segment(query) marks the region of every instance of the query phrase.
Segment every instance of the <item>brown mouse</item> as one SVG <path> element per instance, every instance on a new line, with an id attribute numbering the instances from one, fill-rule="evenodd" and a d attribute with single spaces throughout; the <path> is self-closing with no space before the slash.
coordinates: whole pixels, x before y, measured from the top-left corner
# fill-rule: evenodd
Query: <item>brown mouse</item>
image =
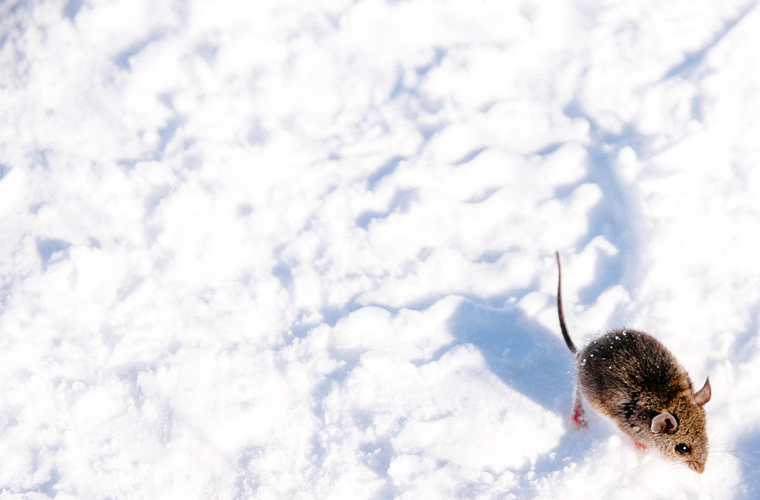
<path id="1" fill-rule="evenodd" d="M 657 449 L 665 459 L 684 463 L 698 473 L 703 473 L 708 455 L 708 441 L 706 433 L 704 405 L 712 398 L 709 377 L 702 388 L 695 392 L 688 374 L 668 349 L 653 337 L 643 332 L 626 329 L 614 330 L 598 338 L 578 353 L 568 333 L 564 320 L 561 295 L 561 267 L 558 251 L 557 262 L 559 273 L 557 300 L 558 315 L 563 336 L 571 352 L 576 356 L 577 380 L 579 390 L 594 410 L 611 418 L 621 431 L 630 436 L 638 447 Z M 577 396 L 572 420 L 579 426 L 585 426 L 580 396 Z"/>

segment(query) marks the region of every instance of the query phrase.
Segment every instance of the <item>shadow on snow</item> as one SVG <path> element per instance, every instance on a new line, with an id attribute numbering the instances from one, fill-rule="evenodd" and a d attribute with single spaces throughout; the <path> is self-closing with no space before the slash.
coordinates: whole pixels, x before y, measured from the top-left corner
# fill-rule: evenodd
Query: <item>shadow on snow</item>
<path id="1" fill-rule="evenodd" d="M 481 351 L 491 371 L 508 385 L 545 408 L 560 413 L 569 412 L 569 402 L 574 389 L 574 359 L 563 340 L 529 318 L 516 306 L 501 309 L 493 308 L 464 301 L 450 320 L 449 326 L 458 343 L 471 343 Z"/>

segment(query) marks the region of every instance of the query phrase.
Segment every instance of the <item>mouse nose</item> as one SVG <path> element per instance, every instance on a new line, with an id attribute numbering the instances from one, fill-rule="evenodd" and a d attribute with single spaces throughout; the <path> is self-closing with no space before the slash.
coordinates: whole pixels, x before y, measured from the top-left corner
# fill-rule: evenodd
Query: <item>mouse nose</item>
<path id="1" fill-rule="evenodd" d="M 690 461 L 689 460 L 688 465 L 691 469 L 700 474 L 702 474 L 703 473 L 705 468 L 704 464 L 702 464 L 696 461 Z"/>

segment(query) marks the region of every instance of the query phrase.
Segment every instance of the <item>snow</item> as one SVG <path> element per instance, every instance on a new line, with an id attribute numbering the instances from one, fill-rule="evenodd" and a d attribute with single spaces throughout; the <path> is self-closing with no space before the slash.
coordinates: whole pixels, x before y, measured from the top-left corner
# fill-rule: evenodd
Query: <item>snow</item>
<path id="1" fill-rule="evenodd" d="M 588 498 L 751 499 L 760 494 L 760 318 L 760 267 L 753 265 L 760 250 L 760 65 L 760 9 L 748 1 L 393 1 L 5 0 L 0 12 L 0 499 L 156 498 L 376 498 Z M 562 339 L 556 317 L 556 249 L 562 254 L 565 317 L 578 346 L 610 329 L 625 326 L 651 332 L 675 353 L 699 387 L 709 374 L 714 397 L 706 406 L 711 452 L 704 475 L 639 450 L 606 419 L 588 410 L 588 431 L 572 430 L 573 360 Z"/>

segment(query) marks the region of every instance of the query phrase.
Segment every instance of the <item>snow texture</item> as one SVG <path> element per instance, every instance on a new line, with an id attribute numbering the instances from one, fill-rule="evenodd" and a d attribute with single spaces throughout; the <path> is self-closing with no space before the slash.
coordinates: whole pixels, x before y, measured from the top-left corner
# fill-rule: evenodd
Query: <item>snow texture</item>
<path id="1" fill-rule="evenodd" d="M 760 119 L 760 8 L 750 0 L 598 1 L 348 0 L 0 0 L 0 499 L 389 499 L 393 498 L 562 499 L 755 499 L 760 493 Z M 714 398 L 706 406 L 711 453 L 704 475 L 638 450 L 605 419 L 588 411 L 589 430 L 572 431 L 569 421 L 574 389 L 573 359 L 561 339 L 555 311 L 556 249 L 563 255 L 565 310 L 570 330 L 579 345 L 612 328 L 626 326 L 650 332 L 672 349 L 699 385 L 709 374 Z"/>

